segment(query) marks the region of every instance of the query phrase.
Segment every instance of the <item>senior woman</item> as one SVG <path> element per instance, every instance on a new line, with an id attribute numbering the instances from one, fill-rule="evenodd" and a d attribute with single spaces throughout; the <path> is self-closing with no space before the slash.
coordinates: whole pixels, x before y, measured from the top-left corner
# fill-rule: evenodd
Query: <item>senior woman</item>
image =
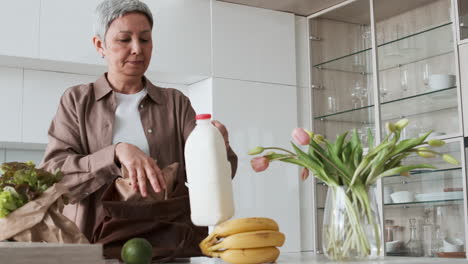
<path id="1" fill-rule="evenodd" d="M 42 167 L 49 170 L 59 169 L 64 173 L 63 183 L 69 187 L 71 205 L 66 207 L 65 214 L 74 221 L 91 242 L 121 244 L 127 239 L 101 239 L 115 234 L 103 234 L 102 223 L 112 216 L 106 215 L 103 208 L 102 197 L 105 192 L 121 174 L 121 167 L 126 167 L 132 182 L 132 186 L 145 197 L 151 188 L 157 193 L 164 190 L 170 193 L 170 199 L 158 207 L 146 208 L 129 208 L 132 214 L 142 214 L 151 216 L 146 226 L 132 226 L 132 221 L 122 221 L 112 224 L 116 233 L 133 232 L 128 238 L 135 236 L 145 237 L 162 249 L 158 256 L 162 258 L 166 255 L 179 256 L 199 256 L 198 242 L 207 234 L 207 229 L 193 226 L 190 220 L 190 210 L 188 200 L 188 191 L 185 185 L 184 145 L 187 138 L 195 126 L 195 113 L 188 98 L 175 89 L 163 89 L 152 84 L 144 75 L 150 63 L 153 46 L 152 36 L 153 20 L 152 13 L 145 3 L 135 0 L 106 0 L 97 6 L 97 26 L 93 42 L 98 54 L 107 61 L 108 71 L 93 83 L 79 85 L 69 88 L 62 96 L 58 110 L 49 129 L 49 140 Z M 177 161 L 180 165 L 171 190 L 165 190 L 166 184 L 161 169 Z M 227 129 L 220 123 L 214 122 L 224 136 L 233 177 L 237 167 L 237 157 L 229 146 Z M 183 217 L 172 217 L 177 213 Z"/>

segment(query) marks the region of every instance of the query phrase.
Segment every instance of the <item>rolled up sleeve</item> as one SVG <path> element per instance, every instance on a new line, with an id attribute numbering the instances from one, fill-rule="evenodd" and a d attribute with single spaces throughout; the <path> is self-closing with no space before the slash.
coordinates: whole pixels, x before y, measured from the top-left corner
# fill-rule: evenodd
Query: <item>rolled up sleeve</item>
<path id="1" fill-rule="evenodd" d="M 62 97 L 56 114 L 52 122 L 48 132 L 49 140 L 41 166 L 45 170 L 52 171 L 58 169 L 63 173 L 64 177 L 62 181 L 70 190 L 69 197 L 72 204 L 80 201 L 96 191 L 107 183 L 112 181 L 116 176 L 120 175 L 120 169 L 115 161 L 115 145 L 111 145 L 103 148 L 93 153 L 88 153 L 85 136 L 82 132 L 84 120 L 81 119 L 77 109 L 78 104 L 75 97 L 67 91 Z"/>

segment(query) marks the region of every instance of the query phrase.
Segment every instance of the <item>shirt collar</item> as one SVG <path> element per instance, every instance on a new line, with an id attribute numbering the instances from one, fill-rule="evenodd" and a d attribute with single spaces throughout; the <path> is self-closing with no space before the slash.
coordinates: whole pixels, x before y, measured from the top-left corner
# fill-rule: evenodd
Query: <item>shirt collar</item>
<path id="1" fill-rule="evenodd" d="M 94 82 L 94 90 L 96 101 L 98 101 L 104 97 L 111 92 L 112 92 L 112 88 L 109 83 L 106 76 L 106 73 L 102 75 Z M 146 86 L 148 95 L 154 102 L 158 104 L 162 104 L 164 101 L 164 95 L 163 88 L 161 88 L 152 84 L 146 77 L 143 77 L 143 80 Z"/>

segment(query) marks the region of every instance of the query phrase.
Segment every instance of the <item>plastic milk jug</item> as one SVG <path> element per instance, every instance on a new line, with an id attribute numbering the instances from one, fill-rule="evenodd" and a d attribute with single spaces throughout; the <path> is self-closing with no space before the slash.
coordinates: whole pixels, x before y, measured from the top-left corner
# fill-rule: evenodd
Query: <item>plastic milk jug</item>
<path id="1" fill-rule="evenodd" d="M 234 214 L 234 208 L 231 173 L 231 167 L 227 157 L 227 153 L 223 137 L 218 129 L 211 124 L 211 114 L 196 115 L 196 126 L 187 139 L 185 147 L 185 157 L 187 180 L 191 211 L 191 219 L 194 224 L 198 226 L 212 226 L 230 219 Z"/>

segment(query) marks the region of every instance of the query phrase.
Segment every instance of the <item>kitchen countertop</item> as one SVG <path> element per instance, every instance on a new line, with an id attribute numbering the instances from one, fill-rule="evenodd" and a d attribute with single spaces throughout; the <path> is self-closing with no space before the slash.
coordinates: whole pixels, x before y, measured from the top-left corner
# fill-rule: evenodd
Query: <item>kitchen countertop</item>
<path id="1" fill-rule="evenodd" d="M 304 253 L 282 253 L 276 263 L 279 264 L 301 264 L 324 263 L 328 264 L 335 263 L 355 263 L 378 264 L 429 264 L 433 263 L 438 264 L 452 264 L 463 263 L 468 264 L 468 260 L 464 259 L 442 258 L 422 258 L 400 257 L 386 257 L 379 259 L 364 261 L 353 261 L 341 262 L 331 261 L 322 255 L 316 255 L 313 253 L 302 252 Z M 171 262 L 171 264 L 185 264 L 189 263 L 198 264 L 224 264 L 225 262 L 219 259 L 215 259 L 202 257 L 186 259 L 177 260 L 176 262 Z M 107 260 L 105 264 L 118 264 L 120 261 L 111 260 Z"/>

